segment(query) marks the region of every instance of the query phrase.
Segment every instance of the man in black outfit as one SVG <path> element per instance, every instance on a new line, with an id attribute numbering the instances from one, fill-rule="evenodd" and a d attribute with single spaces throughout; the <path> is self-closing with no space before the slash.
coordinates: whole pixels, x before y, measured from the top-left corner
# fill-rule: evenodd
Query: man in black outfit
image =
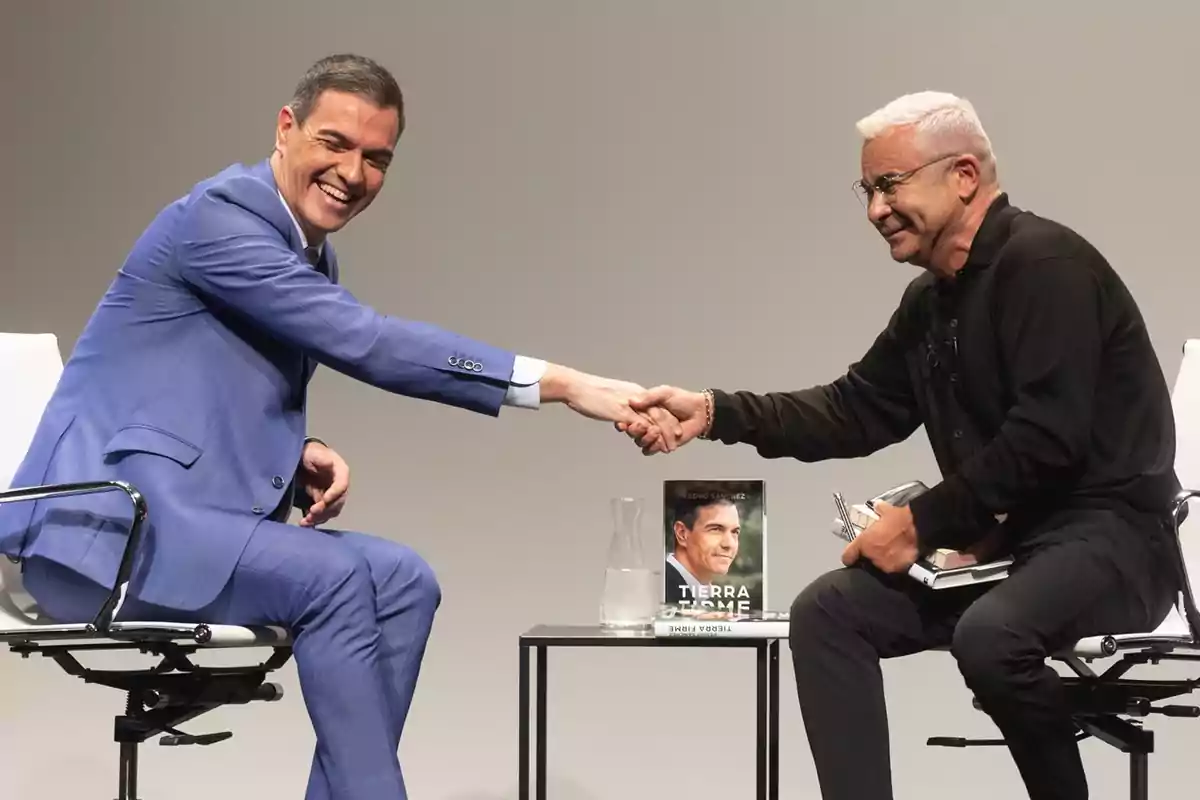
<path id="1" fill-rule="evenodd" d="M 1179 486 L 1174 471 L 1175 437 L 1170 394 L 1137 304 L 1103 256 L 1071 229 L 1013 206 L 999 186 L 991 145 L 970 103 L 948 94 L 924 92 L 900 98 L 857 123 L 864 140 L 859 190 L 871 222 L 885 239 L 894 260 L 924 268 L 904 292 L 897 309 L 863 357 L 833 382 L 793 392 L 766 393 L 657 387 L 631 403 L 635 409 L 666 408 L 681 422 L 680 444 L 696 437 L 751 445 L 765 458 L 790 457 L 804 462 L 866 456 L 925 428 L 944 479 L 905 507 L 883 507 L 880 519 L 845 549 L 842 568 L 823 575 L 802 591 L 791 608 L 790 642 L 801 709 L 825 800 L 891 800 L 888 726 L 879 660 L 949 646 L 967 685 L 1001 731 L 1032 800 L 1082 800 L 1089 792 L 1059 680 L 1045 658 L 1086 636 L 1153 629 L 1177 596 L 1178 574 L 1168 526 L 1168 507 Z M 1007 580 L 975 588 L 930 591 L 904 574 L 919 555 L 940 547 L 967 549 L 998 541 L 1016 558 Z M 650 454 L 667 446 L 659 435 L 618 424 Z"/>

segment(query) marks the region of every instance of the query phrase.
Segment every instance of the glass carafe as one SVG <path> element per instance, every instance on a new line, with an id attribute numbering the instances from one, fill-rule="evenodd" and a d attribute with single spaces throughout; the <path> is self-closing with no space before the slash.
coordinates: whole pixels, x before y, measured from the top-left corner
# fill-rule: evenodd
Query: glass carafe
<path id="1" fill-rule="evenodd" d="M 648 532 L 643 523 L 644 500 L 624 497 L 611 500 L 612 532 L 607 559 L 600 605 L 600 626 L 612 630 L 649 630 L 660 607 L 662 595 L 662 548 L 653 528 Z"/>

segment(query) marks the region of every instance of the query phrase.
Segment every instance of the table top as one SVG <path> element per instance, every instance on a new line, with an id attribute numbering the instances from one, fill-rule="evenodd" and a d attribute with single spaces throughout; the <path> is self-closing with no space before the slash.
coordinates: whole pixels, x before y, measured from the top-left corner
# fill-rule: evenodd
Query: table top
<path id="1" fill-rule="evenodd" d="M 520 641 L 522 645 L 544 646 L 633 647 L 764 647 L 775 639 L 761 637 L 705 636 L 655 636 L 652 629 L 629 631 L 616 631 L 604 628 L 597 624 L 538 624 L 521 634 Z"/>

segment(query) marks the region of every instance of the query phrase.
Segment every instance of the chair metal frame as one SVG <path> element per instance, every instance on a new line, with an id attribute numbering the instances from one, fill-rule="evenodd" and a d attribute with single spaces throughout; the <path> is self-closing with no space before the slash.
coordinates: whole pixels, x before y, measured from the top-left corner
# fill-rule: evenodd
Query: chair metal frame
<path id="1" fill-rule="evenodd" d="M 0 491 L 0 504 L 118 491 L 128 496 L 134 512 L 114 585 L 91 622 L 78 624 L 39 621 L 29 625 L 19 609 L 5 607 L 11 600 L 7 590 L 0 592 L 0 641 L 25 658 L 35 654 L 52 659 L 69 675 L 126 693 L 124 711 L 114 718 L 114 740 L 119 746 L 117 800 L 138 800 L 138 759 L 140 745 L 160 734 L 160 746 L 208 745 L 231 738 L 231 731 L 193 735 L 180 731 L 178 726 L 220 706 L 281 699 L 284 691 L 278 684 L 264 682 L 267 674 L 287 664 L 292 655 L 290 634 L 280 629 L 220 625 L 118 620 L 149 511 L 145 497 L 133 486 L 120 480 L 25 487 Z M 191 658 L 203 649 L 268 646 L 273 652 L 266 660 L 241 666 L 215 667 L 197 665 Z M 158 663 L 148 668 L 102 670 L 85 667 L 76 656 L 84 652 L 131 650 L 158 657 Z"/>

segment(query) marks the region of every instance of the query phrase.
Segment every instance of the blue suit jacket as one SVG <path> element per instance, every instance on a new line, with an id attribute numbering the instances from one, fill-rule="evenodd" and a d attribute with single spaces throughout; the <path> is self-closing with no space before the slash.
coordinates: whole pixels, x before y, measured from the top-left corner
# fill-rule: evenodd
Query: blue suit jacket
<path id="1" fill-rule="evenodd" d="M 339 284 L 336 257 L 327 241 L 318 270 L 305 259 L 300 233 L 278 194 L 268 161 L 249 166 L 235 165 L 202 182 L 160 212 L 136 243 L 79 339 L 12 485 L 119 479 L 135 484 L 148 501 L 149 519 L 131 590 L 145 601 L 193 611 L 211 601 L 224 586 L 254 529 L 287 497 L 305 439 L 305 389 L 316 361 L 383 390 L 489 414 L 498 414 L 510 384 L 514 354 L 427 324 L 390 317 L 361 303 Z M 131 516 L 127 498 L 113 493 L 0 506 L 0 552 L 21 557 L 40 556 L 61 563 L 111 588 Z"/>

